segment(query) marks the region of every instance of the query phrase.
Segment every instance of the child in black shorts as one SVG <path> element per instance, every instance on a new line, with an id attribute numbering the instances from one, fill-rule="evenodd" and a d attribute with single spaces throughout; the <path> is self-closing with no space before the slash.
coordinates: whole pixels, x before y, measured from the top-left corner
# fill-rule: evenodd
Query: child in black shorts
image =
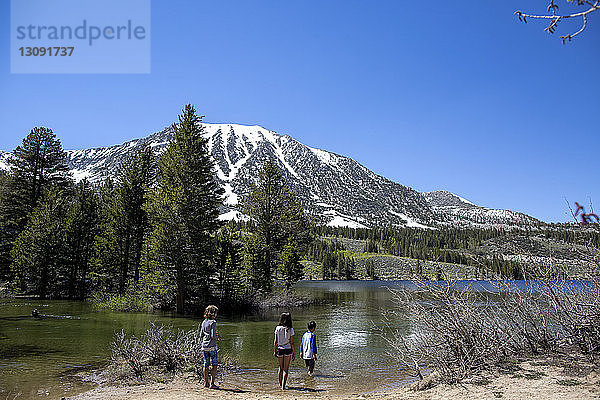
<path id="1" fill-rule="evenodd" d="M 303 334 L 301 345 L 300 353 L 300 357 L 304 359 L 308 374 L 312 376 L 314 372 L 315 363 L 317 359 L 317 353 L 316 336 L 314 332 L 316 328 L 316 324 L 315 321 L 310 321 L 308 324 L 308 328 L 307 332 Z"/>

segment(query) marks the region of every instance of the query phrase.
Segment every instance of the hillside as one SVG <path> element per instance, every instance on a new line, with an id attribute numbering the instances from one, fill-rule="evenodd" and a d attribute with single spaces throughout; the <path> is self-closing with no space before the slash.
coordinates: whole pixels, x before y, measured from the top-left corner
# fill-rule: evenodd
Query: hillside
<path id="1" fill-rule="evenodd" d="M 235 124 L 203 124 L 210 151 L 215 161 L 217 179 L 226 192 L 225 205 L 222 210 L 222 219 L 238 219 L 242 217 L 238 208 L 240 202 L 249 192 L 251 184 L 255 182 L 262 164 L 269 159 L 275 162 L 309 214 L 320 224 L 355 228 L 381 226 L 433 228 L 446 226 L 469 227 L 522 227 L 528 225 L 539 225 L 540 221 L 526 215 L 507 210 L 494 210 L 472 204 L 449 192 L 436 192 L 422 193 L 374 173 L 349 157 L 305 145 L 288 135 L 282 135 L 259 126 L 250 126 Z M 67 151 L 67 163 L 75 180 L 87 179 L 92 182 L 100 182 L 113 174 L 124 160 L 145 145 L 151 146 L 157 156 L 164 151 L 173 137 L 169 127 L 146 137 L 107 147 Z M 0 169 L 7 169 L 8 152 L 0 152 Z"/>

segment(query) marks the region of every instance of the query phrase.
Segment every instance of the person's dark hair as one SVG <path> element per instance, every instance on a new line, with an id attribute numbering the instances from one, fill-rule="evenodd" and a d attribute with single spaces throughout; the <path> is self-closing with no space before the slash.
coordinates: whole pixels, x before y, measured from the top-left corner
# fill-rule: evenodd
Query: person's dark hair
<path id="1" fill-rule="evenodd" d="M 314 321 L 310 321 L 307 326 L 308 326 L 308 330 L 311 331 L 315 329 L 316 327 L 316 322 Z"/>
<path id="2" fill-rule="evenodd" d="M 290 313 L 285 312 L 281 314 L 279 321 L 279 326 L 284 326 L 288 328 L 292 328 L 292 318 Z"/>

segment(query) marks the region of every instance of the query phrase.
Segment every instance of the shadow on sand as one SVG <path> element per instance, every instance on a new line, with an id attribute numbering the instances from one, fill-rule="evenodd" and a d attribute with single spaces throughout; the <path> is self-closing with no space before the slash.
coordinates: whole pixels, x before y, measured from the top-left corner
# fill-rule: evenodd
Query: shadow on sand
<path id="1" fill-rule="evenodd" d="M 287 386 L 286 390 L 293 390 L 303 392 L 308 392 L 312 393 L 323 392 L 326 390 L 324 389 L 316 389 L 304 387 L 299 387 Z"/>
<path id="2" fill-rule="evenodd" d="M 246 390 L 236 389 L 232 389 L 220 387 L 217 389 L 213 389 L 213 390 L 226 392 L 237 393 L 248 393 L 251 391 Z"/>

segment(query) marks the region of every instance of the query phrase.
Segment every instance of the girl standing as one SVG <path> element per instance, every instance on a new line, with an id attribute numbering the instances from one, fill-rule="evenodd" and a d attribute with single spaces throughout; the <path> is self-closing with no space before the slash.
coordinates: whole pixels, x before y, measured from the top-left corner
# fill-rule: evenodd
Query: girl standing
<path id="1" fill-rule="evenodd" d="M 292 319 L 290 313 L 282 313 L 280 317 L 279 323 L 275 330 L 275 334 L 273 347 L 274 351 L 273 355 L 278 358 L 279 365 L 278 374 L 279 384 L 282 390 L 284 390 L 287 382 L 290 362 L 295 359 L 295 351 L 293 338 L 294 336 L 294 330 L 292 327 Z"/>

